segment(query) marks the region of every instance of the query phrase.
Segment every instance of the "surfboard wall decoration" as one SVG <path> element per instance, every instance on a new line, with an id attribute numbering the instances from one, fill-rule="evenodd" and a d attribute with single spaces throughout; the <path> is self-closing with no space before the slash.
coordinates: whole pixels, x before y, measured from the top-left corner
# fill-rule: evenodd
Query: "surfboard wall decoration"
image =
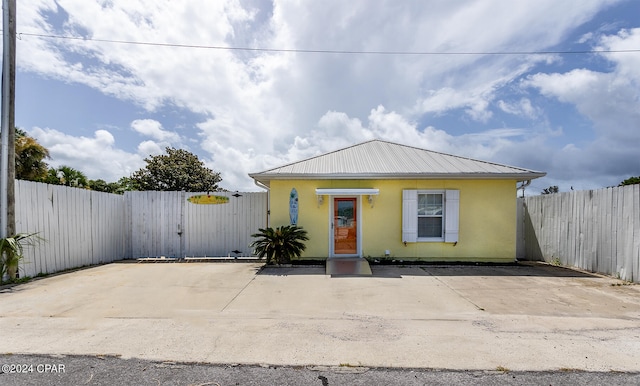
<path id="1" fill-rule="evenodd" d="M 297 225 L 298 217 L 298 194 L 296 189 L 294 188 L 293 187 L 290 193 L 289 204 L 290 224 L 293 225 Z"/>
<path id="2" fill-rule="evenodd" d="M 223 196 L 209 195 L 206 194 L 202 195 L 193 195 L 186 200 L 193 204 L 203 204 L 207 205 L 216 204 L 224 204 L 229 203 L 229 197 Z"/>

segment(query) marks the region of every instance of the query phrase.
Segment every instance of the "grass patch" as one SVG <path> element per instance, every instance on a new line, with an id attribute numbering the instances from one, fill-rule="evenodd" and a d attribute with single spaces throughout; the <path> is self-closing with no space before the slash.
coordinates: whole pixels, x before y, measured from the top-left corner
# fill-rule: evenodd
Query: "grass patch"
<path id="1" fill-rule="evenodd" d="M 28 276 L 23 276 L 25 277 L 21 277 L 11 280 L 11 279 L 4 281 L 0 282 L 0 285 L 17 284 L 22 284 L 30 281 L 32 278 Z"/>
<path id="2" fill-rule="evenodd" d="M 31 280 L 43 278 L 54 275 L 58 275 L 72 272 L 103 265 L 105 264 L 91 264 L 89 265 L 83 265 L 79 267 L 65 269 L 60 271 L 58 271 L 51 273 L 45 273 L 41 272 L 33 277 L 27 276 L 17 278 L 13 280 L 0 281 L 0 285 L 12 285 L 23 284 L 31 281 Z"/>
<path id="3" fill-rule="evenodd" d="M 612 283 L 611 286 L 627 286 L 636 285 L 636 283 L 629 281 L 623 281 L 616 283 Z"/>

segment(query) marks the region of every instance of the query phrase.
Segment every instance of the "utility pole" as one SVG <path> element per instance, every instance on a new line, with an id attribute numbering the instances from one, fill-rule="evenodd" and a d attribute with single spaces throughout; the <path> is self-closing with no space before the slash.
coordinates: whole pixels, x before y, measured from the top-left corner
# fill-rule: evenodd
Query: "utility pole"
<path id="1" fill-rule="evenodd" d="M 16 0 L 3 0 L 3 46 L 2 79 L 1 125 L 0 138 L 0 239 L 15 233 L 15 112 L 15 85 L 16 51 Z"/>

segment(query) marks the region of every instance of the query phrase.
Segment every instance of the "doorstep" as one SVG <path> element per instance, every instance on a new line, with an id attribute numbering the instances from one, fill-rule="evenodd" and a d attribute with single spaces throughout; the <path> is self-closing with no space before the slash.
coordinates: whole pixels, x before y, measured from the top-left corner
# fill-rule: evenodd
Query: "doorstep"
<path id="1" fill-rule="evenodd" d="M 366 259 L 359 257 L 354 257 L 352 258 L 328 258 L 326 262 L 326 274 L 333 277 L 350 276 L 372 276 L 372 272 L 368 262 Z"/>

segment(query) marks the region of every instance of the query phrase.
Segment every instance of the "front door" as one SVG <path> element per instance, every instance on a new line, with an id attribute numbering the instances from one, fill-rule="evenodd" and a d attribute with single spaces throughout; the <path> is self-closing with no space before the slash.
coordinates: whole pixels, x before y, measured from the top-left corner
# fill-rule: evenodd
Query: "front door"
<path id="1" fill-rule="evenodd" d="M 357 222 L 357 198 L 353 197 L 344 198 L 340 197 L 333 198 L 333 223 L 334 255 L 356 255 L 358 252 L 358 242 L 357 237 L 358 233 Z"/>

